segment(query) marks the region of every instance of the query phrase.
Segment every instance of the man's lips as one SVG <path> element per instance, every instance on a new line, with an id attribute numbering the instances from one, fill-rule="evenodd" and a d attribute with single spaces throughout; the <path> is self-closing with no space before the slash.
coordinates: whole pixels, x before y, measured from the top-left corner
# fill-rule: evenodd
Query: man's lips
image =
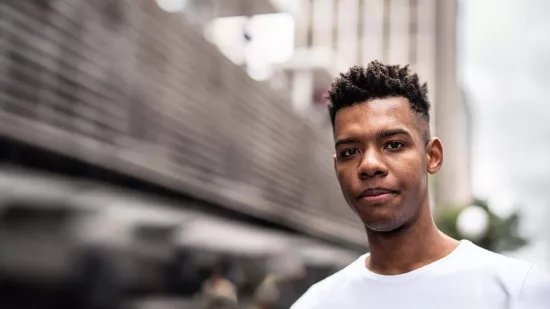
<path id="1" fill-rule="evenodd" d="M 365 190 L 358 196 L 358 200 L 367 202 L 372 203 L 382 203 L 391 199 L 394 195 L 398 193 L 398 191 L 380 187 L 376 187 L 374 188 L 369 188 Z"/>

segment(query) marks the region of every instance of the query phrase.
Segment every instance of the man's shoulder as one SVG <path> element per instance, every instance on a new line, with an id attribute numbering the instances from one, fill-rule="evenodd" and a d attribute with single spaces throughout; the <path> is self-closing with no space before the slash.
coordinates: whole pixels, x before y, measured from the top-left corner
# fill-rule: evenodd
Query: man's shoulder
<path id="1" fill-rule="evenodd" d="M 462 256 L 462 264 L 494 271 L 514 274 L 520 276 L 525 276 L 533 266 L 533 264 L 528 262 L 516 259 L 484 249 L 472 243 L 469 243 L 467 254 Z"/>
<path id="2" fill-rule="evenodd" d="M 476 246 L 471 251 L 467 258 L 468 262 L 478 266 L 479 273 L 489 274 L 494 277 L 499 278 L 499 282 L 510 292 L 518 297 L 518 301 L 517 308 L 534 309 L 545 308 L 549 308 L 550 300 L 550 274 L 532 263 L 498 254 L 481 248 Z"/>
<path id="3" fill-rule="evenodd" d="M 487 250 L 470 243 L 468 252 L 461 257 L 461 267 L 469 272 L 473 272 L 482 276 L 488 276 L 499 279 L 497 280 L 511 291 L 515 291 L 520 294 L 526 290 L 532 290 L 531 285 L 536 285 L 535 289 L 539 288 L 538 286 L 548 283 L 540 278 L 547 278 L 547 275 L 532 263 L 510 257 Z M 549 288 L 549 285 L 543 288 Z"/>
<path id="4" fill-rule="evenodd" d="M 363 256 L 361 257 L 336 273 L 313 285 L 308 290 L 290 309 L 302 309 L 319 308 L 318 304 L 326 304 L 326 300 L 333 298 L 340 291 L 345 291 L 347 285 L 353 282 L 355 278 L 360 277 L 359 267 L 360 267 Z"/>

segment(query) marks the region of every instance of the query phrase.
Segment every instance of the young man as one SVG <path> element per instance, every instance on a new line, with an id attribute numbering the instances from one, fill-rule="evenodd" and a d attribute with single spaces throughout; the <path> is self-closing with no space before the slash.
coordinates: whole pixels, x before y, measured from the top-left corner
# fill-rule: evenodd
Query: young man
<path id="1" fill-rule="evenodd" d="M 429 107 L 426 84 L 420 85 L 418 75 L 409 73 L 408 67 L 390 66 L 374 61 L 365 68 L 355 66 L 335 80 L 329 92 L 329 112 L 333 125 L 335 145 L 334 167 L 344 198 L 365 225 L 371 253 L 362 256 L 343 270 L 315 285 L 293 305 L 291 309 L 356 309 L 373 308 L 396 309 L 410 308 L 433 309 L 495 309 L 522 308 L 535 309 L 550 308 L 550 280 L 530 264 L 505 257 L 485 250 L 468 241 L 458 241 L 445 235 L 437 229 L 431 216 L 427 174 L 434 174 L 441 168 L 443 161 L 443 146 L 440 140 L 429 135 Z"/>

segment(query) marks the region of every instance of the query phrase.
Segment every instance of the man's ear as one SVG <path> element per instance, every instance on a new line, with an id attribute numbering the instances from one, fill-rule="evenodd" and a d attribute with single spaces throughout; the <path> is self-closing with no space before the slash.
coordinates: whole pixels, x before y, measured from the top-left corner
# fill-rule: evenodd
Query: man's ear
<path id="1" fill-rule="evenodd" d="M 436 137 L 433 137 L 428 143 L 426 147 L 426 166 L 428 173 L 433 174 L 438 172 L 442 166 L 443 162 L 443 146 L 440 140 Z"/>
<path id="2" fill-rule="evenodd" d="M 336 174 L 336 170 L 337 158 L 335 153 L 333 156 L 333 165 L 335 174 Z"/>

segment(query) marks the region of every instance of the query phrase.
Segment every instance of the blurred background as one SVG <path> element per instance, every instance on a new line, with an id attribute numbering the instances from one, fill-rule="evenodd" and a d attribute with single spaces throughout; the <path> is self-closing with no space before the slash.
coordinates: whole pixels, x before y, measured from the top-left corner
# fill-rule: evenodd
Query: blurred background
<path id="1" fill-rule="evenodd" d="M 333 78 L 354 64 L 364 65 L 375 59 L 392 64 L 408 64 L 428 83 L 432 105 L 431 131 L 443 140 L 446 154 L 444 167 L 430 182 L 434 214 L 439 227 L 456 238 L 467 238 L 488 249 L 550 267 L 550 230 L 545 221 L 549 216 L 550 150 L 548 143 L 550 110 L 545 101 L 545 85 L 550 79 L 544 55 L 550 52 L 550 37 L 545 34 L 550 24 L 550 3 L 543 0 L 461 0 L 0 0 L 0 308 L 235 308 L 238 302 L 240 308 L 288 308 L 307 288 L 369 251 L 363 228 L 343 200 L 332 168 L 332 134 L 324 96 Z"/>

